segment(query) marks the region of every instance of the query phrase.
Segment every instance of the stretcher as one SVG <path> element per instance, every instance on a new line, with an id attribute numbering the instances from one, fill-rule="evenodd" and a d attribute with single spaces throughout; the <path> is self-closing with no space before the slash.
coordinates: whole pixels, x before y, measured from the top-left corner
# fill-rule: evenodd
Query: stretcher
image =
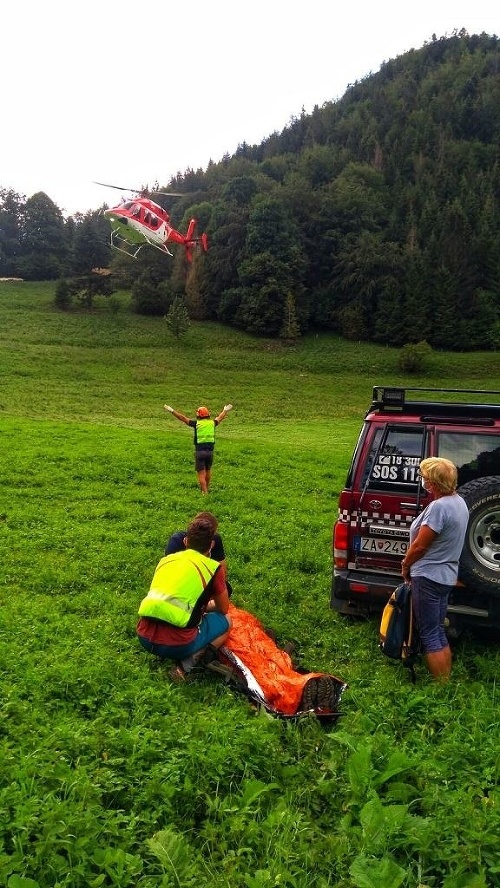
<path id="1" fill-rule="evenodd" d="M 330 722 L 338 719 L 341 700 L 347 684 L 332 674 L 295 668 L 290 654 L 279 647 L 260 621 L 250 613 L 230 603 L 231 630 L 225 644 L 217 649 L 210 648 L 203 665 L 206 669 L 223 677 L 225 681 L 243 693 L 256 705 L 274 716 L 294 719 L 311 713 L 322 720 Z"/>

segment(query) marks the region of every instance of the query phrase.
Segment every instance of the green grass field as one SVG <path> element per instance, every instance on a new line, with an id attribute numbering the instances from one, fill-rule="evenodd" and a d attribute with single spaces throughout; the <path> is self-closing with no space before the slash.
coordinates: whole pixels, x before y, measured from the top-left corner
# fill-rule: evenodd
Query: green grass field
<path id="1" fill-rule="evenodd" d="M 12 888 L 216 888 L 495 888 L 500 885 L 498 760 L 499 750 L 497 675 L 500 663 L 500 643 L 467 635 L 456 644 L 453 680 L 445 687 L 434 685 L 420 666 L 416 685 L 377 651 L 377 621 L 349 622 L 330 611 L 331 533 L 341 489 L 373 385 L 383 383 L 500 390 L 500 358 L 496 353 L 434 354 L 424 377 L 402 377 L 396 371 L 398 351 L 314 334 L 293 345 L 252 338 L 214 324 L 193 324 L 182 341 L 172 339 L 163 320 L 132 315 L 124 292 L 118 314 L 97 300 L 93 313 L 61 313 L 52 306 L 54 286 L 0 282 L 1 551 L 0 664 L 0 884 Z M 332 672 L 348 682 L 338 723 L 326 729 L 311 717 L 293 724 L 265 716 L 214 675 L 181 686 L 170 683 L 168 669 L 140 650 L 135 637 L 136 612 L 170 532 L 181 528 L 202 507 L 218 515 L 236 601 L 274 628 L 281 640 L 298 639 L 304 667 Z M 163 411 L 165 401 L 190 416 L 201 402 L 217 411 L 229 400 L 236 406 L 218 432 L 212 492 L 201 498 L 193 468 L 191 431 Z"/>

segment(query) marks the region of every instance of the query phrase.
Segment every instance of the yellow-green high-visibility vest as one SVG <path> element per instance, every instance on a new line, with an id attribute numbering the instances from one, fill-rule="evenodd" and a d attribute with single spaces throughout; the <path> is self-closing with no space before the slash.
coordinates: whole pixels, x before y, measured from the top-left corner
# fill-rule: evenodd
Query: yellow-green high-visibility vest
<path id="1" fill-rule="evenodd" d="M 216 561 L 192 549 L 188 549 L 169 555 L 161 559 L 155 571 L 149 592 L 139 606 L 139 616 L 148 617 L 161 620 L 179 628 L 191 628 L 200 622 L 204 607 L 210 598 L 211 583 L 220 564 Z"/>
<path id="2" fill-rule="evenodd" d="M 211 419 L 199 419 L 196 421 L 195 438 L 195 444 L 214 444 L 215 440 L 215 421 Z"/>

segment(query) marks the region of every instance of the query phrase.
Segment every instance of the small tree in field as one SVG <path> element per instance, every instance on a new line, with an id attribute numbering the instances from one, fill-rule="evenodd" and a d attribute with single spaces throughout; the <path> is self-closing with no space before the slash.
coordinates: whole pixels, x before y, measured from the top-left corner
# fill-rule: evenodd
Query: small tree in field
<path id="1" fill-rule="evenodd" d="M 62 310 L 67 310 L 71 307 L 72 297 L 72 293 L 70 285 L 66 279 L 60 279 L 56 287 L 54 302 L 56 307 Z"/>
<path id="2" fill-rule="evenodd" d="M 180 296 L 176 296 L 173 301 L 166 316 L 166 323 L 169 330 L 174 335 L 176 339 L 180 339 L 187 331 L 190 325 L 190 321 L 184 300 Z"/>
<path id="3" fill-rule="evenodd" d="M 424 372 L 432 355 L 432 347 L 424 340 L 418 343 L 408 343 L 400 351 L 397 362 L 397 369 L 402 372 L 410 374 L 416 374 Z"/>

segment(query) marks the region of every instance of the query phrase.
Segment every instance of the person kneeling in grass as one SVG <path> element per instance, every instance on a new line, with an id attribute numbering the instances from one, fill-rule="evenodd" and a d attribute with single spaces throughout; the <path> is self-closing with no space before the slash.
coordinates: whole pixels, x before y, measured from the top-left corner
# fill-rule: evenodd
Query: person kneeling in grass
<path id="1" fill-rule="evenodd" d="M 137 634 L 140 643 L 147 651 L 155 654 L 162 659 L 173 659 L 177 664 L 173 677 L 183 677 L 199 661 L 208 645 L 218 648 L 225 642 L 230 630 L 229 607 L 229 596 L 225 578 L 225 567 L 211 557 L 214 540 L 214 521 L 198 515 L 187 527 L 185 549 L 162 558 L 156 568 L 149 592 L 140 604 Z"/>

